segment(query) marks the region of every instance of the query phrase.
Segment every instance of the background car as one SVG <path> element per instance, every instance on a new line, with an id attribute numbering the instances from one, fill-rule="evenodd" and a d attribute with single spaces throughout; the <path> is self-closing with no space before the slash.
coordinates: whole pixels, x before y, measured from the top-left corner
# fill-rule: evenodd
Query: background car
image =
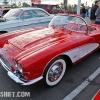
<path id="1" fill-rule="evenodd" d="M 45 26 L 48 25 L 48 24 L 51 20 L 53 16 L 54 15 L 51 15 L 47 12 L 44 10 L 40 8 L 35 8 L 31 7 L 33 8 L 20 8 L 12 9 L 6 13 L 3 17 L 4 18 L 0 20 L 3 22 L 0 22 L 0 33 L 4 33 L 16 30 L 35 27 L 41 26 Z"/>
<path id="2" fill-rule="evenodd" d="M 11 8 L 0 8 L 0 18 L 4 16 L 10 9 Z"/>
<path id="3" fill-rule="evenodd" d="M 64 11 L 59 5 L 47 4 L 34 4 L 35 7 L 38 7 L 43 9 L 47 11 L 48 13 L 53 14 L 64 13 Z"/>
<path id="4" fill-rule="evenodd" d="M 74 65 L 95 51 L 95 50 L 100 49 L 100 27 L 99 25 L 91 24 L 88 25 L 86 21 L 81 17 L 73 15 L 66 15 L 62 14 L 64 15 L 58 15 L 54 16 L 50 23 L 48 27 L 40 27 L 27 30 L 19 31 L 9 33 L 1 35 L 0 36 L 0 61 L 2 65 L 8 72 L 7 72 L 10 78 L 14 80 L 16 82 L 21 84 L 22 85 L 29 85 L 37 82 L 41 80 L 42 80 L 43 85 L 52 86 L 53 86 L 59 83 L 63 77 L 65 73 L 67 68 L 70 64 Z"/>

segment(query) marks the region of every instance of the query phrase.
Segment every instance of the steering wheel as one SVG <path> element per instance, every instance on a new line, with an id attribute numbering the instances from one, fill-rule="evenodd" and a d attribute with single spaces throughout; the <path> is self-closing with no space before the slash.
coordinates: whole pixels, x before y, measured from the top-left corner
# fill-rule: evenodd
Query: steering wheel
<path id="1" fill-rule="evenodd" d="M 86 31 L 87 30 L 87 26 L 85 25 L 80 25 L 80 29 L 79 27 L 80 31 Z"/>

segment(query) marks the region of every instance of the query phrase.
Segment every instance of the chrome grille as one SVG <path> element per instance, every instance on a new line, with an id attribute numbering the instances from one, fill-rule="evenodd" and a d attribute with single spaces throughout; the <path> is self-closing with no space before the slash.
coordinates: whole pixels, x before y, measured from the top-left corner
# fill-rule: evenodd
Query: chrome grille
<path id="1" fill-rule="evenodd" d="M 6 59 L 1 56 L 0 57 L 0 62 L 4 68 L 8 71 L 12 70 L 11 69 L 11 65 L 10 64 Z"/>

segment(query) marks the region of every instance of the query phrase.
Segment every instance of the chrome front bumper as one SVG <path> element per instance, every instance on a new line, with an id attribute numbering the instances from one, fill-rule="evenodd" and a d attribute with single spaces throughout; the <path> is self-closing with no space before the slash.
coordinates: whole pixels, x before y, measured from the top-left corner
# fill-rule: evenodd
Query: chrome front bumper
<path id="1" fill-rule="evenodd" d="M 35 83 L 41 80 L 43 77 L 41 76 L 35 79 L 31 80 L 27 82 L 24 82 L 21 80 L 10 71 L 7 72 L 9 73 L 7 73 L 9 77 L 17 83 L 20 83 L 22 85 L 30 85 Z"/>
<path id="2" fill-rule="evenodd" d="M 21 84 L 22 85 L 30 85 L 35 83 L 39 81 L 44 77 L 42 76 L 41 76 L 35 79 L 31 80 L 27 82 L 25 82 L 19 79 L 20 78 L 15 75 L 13 74 L 15 73 L 12 73 L 10 68 L 6 65 L 4 61 L 0 58 L 0 62 L 1 64 L 4 68 L 5 69 L 8 71 L 7 73 L 9 77 L 17 83 Z"/>

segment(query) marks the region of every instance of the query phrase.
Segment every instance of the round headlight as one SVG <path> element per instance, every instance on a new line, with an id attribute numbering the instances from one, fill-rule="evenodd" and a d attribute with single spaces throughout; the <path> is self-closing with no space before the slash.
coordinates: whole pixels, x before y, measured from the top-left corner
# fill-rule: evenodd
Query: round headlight
<path id="1" fill-rule="evenodd" d="M 13 62 L 16 68 L 18 68 L 18 69 L 22 74 L 23 71 L 21 66 L 22 65 L 18 64 L 14 59 Z"/>
<path id="2" fill-rule="evenodd" d="M 13 62 L 15 66 L 16 67 L 17 67 L 17 63 L 14 59 Z"/>
<path id="3" fill-rule="evenodd" d="M 20 65 L 19 63 L 17 66 L 18 70 L 22 73 L 23 71 L 21 66 Z"/>

